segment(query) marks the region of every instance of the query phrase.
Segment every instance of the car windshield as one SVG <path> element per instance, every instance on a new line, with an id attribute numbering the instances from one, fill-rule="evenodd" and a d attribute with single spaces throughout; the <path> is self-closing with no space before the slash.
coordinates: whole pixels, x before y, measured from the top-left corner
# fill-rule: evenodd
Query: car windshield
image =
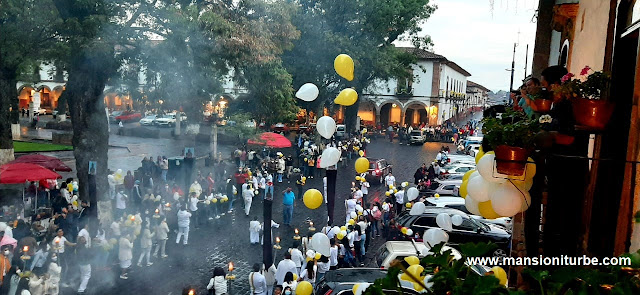
<path id="1" fill-rule="evenodd" d="M 122 111 L 115 111 L 110 115 L 114 116 L 118 116 L 122 114 Z"/>
<path id="2" fill-rule="evenodd" d="M 337 131 L 345 131 L 345 127 L 342 126 L 338 126 L 337 129 Z"/>
<path id="3" fill-rule="evenodd" d="M 478 227 L 482 228 L 482 230 L 486 232 L 490 231 L 490 227 L 486 224 L 483 222 L 476 219 L 470 218 L 469 220 L 473 223 L 477 225 Z"/>
<path id="4" fill-rule="evenodd" d="M 154 119 L 157 117 L 154 115 L 149 115 L 144 118 L 146 119 Z"/>
<path id="5" fill-rule="evenodd" d="M 421 131 L 412 131 L 411 134 L 413 136 L 420 136 L 422 135 Z"/>

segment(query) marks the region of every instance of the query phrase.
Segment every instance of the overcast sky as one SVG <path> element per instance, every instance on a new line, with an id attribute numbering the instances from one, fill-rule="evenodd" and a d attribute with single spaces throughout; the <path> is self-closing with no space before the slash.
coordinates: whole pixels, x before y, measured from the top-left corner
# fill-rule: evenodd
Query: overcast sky
<path id="1" fill-rule="evenodd" d="M 510 73 L 504 69 L 511 69 L 514 42 L 520 42 L 516 49 L 514 88 L 519 86 L 524 76 L 525 53 L 527 44 L 529 44 L 529 50 L 528 73 L 531 74 L 531 62 L 535 38 L 536 24 L 532 22 L 538 0 L 494 0 L 494 8 L 492 14 L 490 0 L 433 0 L 438 8 L 424 25 L 424 32 L 432 37 L 435 53 L 443 55 L 448 59 L 455 62 L 472 74 L 468 79 L 484 86 L 494 91 L 508 89 L 510 82 Z"/>

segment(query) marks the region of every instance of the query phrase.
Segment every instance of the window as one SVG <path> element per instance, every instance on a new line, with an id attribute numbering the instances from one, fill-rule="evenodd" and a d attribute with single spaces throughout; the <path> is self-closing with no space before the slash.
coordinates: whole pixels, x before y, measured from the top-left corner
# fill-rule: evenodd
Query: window
<path id="1" fill-rule="evenodd" d="M 476 230 L 476 228 L 474 224 L 468 219 L 463 219 L 463 221 L 461 225 L 459 226 L 453 226 L 454 230 L 474 231 Z"/>
<path id="2" fill-rule="evenodd" d="M 424 227 L 438 227 L 434 217 L 421 217 L 417 219 L 414 224 L 415 226 Z"/>
<path id="3" fill-rule="evenodd" d="M 446 185 L 448 186 L 444 186 L 443 189 L 444 190 L 453 190 L 455 187 L 455 185 Z"/>

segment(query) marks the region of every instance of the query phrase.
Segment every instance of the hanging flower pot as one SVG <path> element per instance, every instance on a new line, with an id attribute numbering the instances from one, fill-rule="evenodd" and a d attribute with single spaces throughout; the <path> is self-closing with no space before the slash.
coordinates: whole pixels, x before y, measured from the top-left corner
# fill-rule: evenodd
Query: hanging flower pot
<path id="1" fill-rule="evenodd" d="M 614 110 L 614 104 L 608 101 L 602 100 L 594 100 L 579 98 L 572 101 L 573 112 L 577 125 L 581 125 L 596 130 L 601 130 L 605 128 L 611 117 Z"/>
<path id="2" fill-rule="evenodd" d="M 539 113 L 548 113 L 551 109 L 553 101 L 548 99 L 535 99 L 534 101 L 533 99 L 534 108 L 533 106 L 534 111 L 538 112 Z"/>
<path id="3" fill-rule="evenodd" d="M 529 153 L 526 149 L 518 147 L 509 146 L 505 145 L 500 145 L 496 147 L 495 152 L 496 167 L 498 173 L 513 176 L 520 176 L 524 174 Z"/>

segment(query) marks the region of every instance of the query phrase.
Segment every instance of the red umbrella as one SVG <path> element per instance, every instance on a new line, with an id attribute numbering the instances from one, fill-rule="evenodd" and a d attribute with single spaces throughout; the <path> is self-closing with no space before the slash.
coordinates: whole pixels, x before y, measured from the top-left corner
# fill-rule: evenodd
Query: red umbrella
<path id="1" fill-rule="evenodd" d="M 40 165 L 53 171 L 58 171 L 69 172 L 73 170 L 65 164 L 59 159 L 54 157 L 44 155 L 36 154 L 29 155 L 25 155 L 20 157 L 15 160 L 9 163 L 28 163 Z"/>
<path id="2" fill-rule="evenodd" d="M 260 145 L 264 145 L 268 147 L 277 148 L 287 148 L 292 146 L 291 141 L 282 135 L 280 134 L 269 132 L 265 132 L 260 135 L 258 139 L 252 139 L 248 140 L 248 144 Z"/>
<path id="3" fill-rule="evenodd" d="M 4 165 L 0 166 L 0 184 L 17 184 L 24 183 L 28 181 L 37 181 L 62 178 L 59 174 L 39 165 L 27 163 L 9 163 Z"/>

